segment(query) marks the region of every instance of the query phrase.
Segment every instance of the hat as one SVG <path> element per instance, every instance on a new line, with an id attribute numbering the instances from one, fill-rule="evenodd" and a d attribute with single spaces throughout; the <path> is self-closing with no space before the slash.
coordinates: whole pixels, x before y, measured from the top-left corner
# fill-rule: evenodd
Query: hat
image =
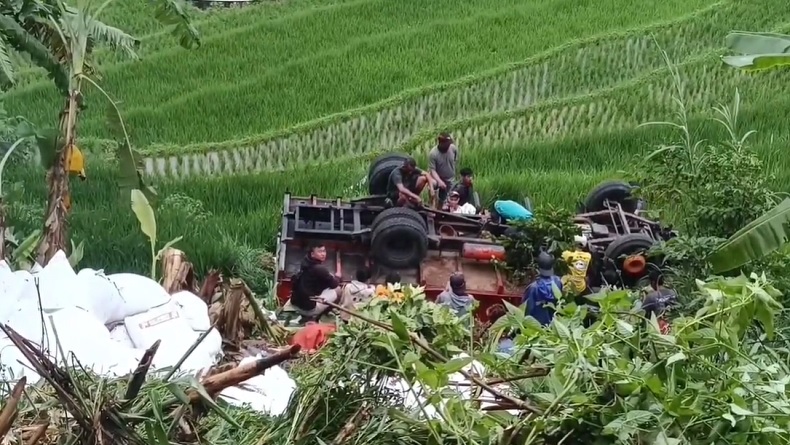
<path id="1" fill-rule="evenodd" d="M 545 277 L 549 277 L 553 276 L 554 257 L 547 252 L 543 251 L 538 256 L 536 260 L 537 265 L 539 270 L 539 275 Z"/>
<path id="2" fill-rule="evenodd" d="M 453 292 L 460 295 L 465 294 L 466 290 L 465 276 L 461 273 L 456 273 L 451 276 L 449 281 L 450 283 L 450 287 Z"/>
<path id="3" fill-rule="evenodd" d="M 452 191 L 449 194 L 450 197 L 460 197 L 460 193 L 456 190 Z"/>

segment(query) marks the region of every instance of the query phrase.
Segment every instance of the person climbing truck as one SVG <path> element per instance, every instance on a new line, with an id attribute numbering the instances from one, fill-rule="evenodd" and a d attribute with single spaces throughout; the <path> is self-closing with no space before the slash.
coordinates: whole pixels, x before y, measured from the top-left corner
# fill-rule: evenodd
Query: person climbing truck
<path id="1" fill-rule="evenodd" d="M 431 175 L 417 167 L 416 160 L 412 157 L 407 157 L 399 168 L 396 168 L 390 173 L 387 190 L 387 206 L 405 206 L 412 204 L 418 206 L 422 204 L 422 199 L 420 196 L 425 187 L 429 185 L 429 192 L 432 198 L 435 193 L 434 188 L 435 182 Z"/>
<path id="2" fill-rule="evenodd" d="M 293 277 L 294 284 L 291 299 L 291 304 L 301 316 L 317 319 L 330 310 L 328 303 L 336 303 L 340 296 L 339 278 L 331 273 L 323 264 L 326 259 L 327 254 L 325 246 L 319 243 L 315 243 L 310 245 L 307 253 L 301 263 L 300 271 Z M 317 303 L 314 299 L 320 299 Z"/>
<path id="3" fill-rule="evenodd" d="M 456 173 L 456 166 L 458 158 L 458 149 L 449 133 L 442 132 L 437 139 L 437 145 L 429 152 L 429 171 L 430 175 L 435 181 L 438 194 L 439 206 L 443 205 L 447 199 L 448 193 L 454 185 Z"/>

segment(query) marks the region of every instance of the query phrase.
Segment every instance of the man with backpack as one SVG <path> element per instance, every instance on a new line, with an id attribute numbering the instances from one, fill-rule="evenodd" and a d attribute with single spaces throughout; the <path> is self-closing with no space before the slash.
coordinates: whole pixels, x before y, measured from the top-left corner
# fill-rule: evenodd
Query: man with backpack
<path id="1" fill-rule="evenodd" d="M 539 254 L 536 261 L 539 269 L 539 275 L 536 280 L 527 287 L 522 300 L 522 304 L 526 303 L 526 315 L 531 316 L 544 326 L 549 325 L 553 319 L 555 310 L 549 304 L 557 304 L 557 295 L 555 295 L 555 287 L 561 296 L 562 290 L 562 283 L 560 278 L 554 274 L 553 268 L 554 264 L 554 257 L 550 254 L 544 251 Z"/>

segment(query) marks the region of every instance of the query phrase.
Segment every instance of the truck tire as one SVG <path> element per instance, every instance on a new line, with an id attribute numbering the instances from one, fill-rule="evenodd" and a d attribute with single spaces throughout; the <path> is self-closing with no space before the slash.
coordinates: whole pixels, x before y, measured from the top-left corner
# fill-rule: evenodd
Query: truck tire
<path id="1" fill-rule="evenodd" d="M 394 215 L 379 222 L 372 234 L 371 245 L 371 254 L 377 263 L 396 269 L 404 269 L 418 266 L 427 254 L 428 242 L 427 232 L 424 226 L 412 218 Z"/>
<path id="2" fill-rule="evenodd" d="M 616 261 L 620 256 L 632 254 L 650 249 L 656 242 L 649 235 L 642 233 L 632 233 L 615 238 L 606 248 L 604 253 L 606 257 Z"/>
<path id="3" fill-rule="evenodd" d="M 376 158 L 371 164 L 368 175 L 368 190 L 371 195 L 381 195 L 386 194 L 389 177 L 390 173 L 396 168 L 401 166 L 403 162 L 409 155 L 401 153 L 388 153 Z"/>
<path id="4" fill-rule="evenodd" d="M 418 223 L 427 231 L 427 224 L 424 217 L 418 212 L 413 209 L 405 207 L 392 207 L 384 210 L 375 217 L 371 225 L 371 232 L 374 232 L 379 224 L 387 219 L 399 217 L 411 219 Z"/>
<path id="5" fill-rule="evenodd" d="M 632 194 L 634 187 L 626 182 L 618 181 L 610 181 L 600 184 L 591 191 L 586 198 L 583 204 L 584 208 L 584 212 L 596 212 L 606 210 L 605 201 L 618 202 L 622 206 L 623 210 L 628 213 L 632 213 L 637 210 L 638 200 Z"/>

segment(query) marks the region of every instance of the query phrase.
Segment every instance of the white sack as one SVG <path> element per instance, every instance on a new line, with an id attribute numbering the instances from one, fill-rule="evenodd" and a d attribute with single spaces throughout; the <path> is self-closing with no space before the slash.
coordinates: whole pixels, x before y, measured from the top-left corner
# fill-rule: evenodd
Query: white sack
<path id="1" fill-rule="evenodd" d="M 46 311 L 53 311 L 69 307 L 78 307 L 90 311 L 90 307 L 86 303 L 86 290 L 69 263 L 65 253 L 59 250 L 52 258 L 43 269 L 33 275 L 38 282 L 38 292 L 37 299 L 40 298 L 41 307 Z"/>
<path id="2" fill-rule="evenodd" d="M 84 298 L 88 311 L 104 324 L 108 324 L 120 321 L 126 316 L 125 312 L 125 303 L 118 288 L 102 271 L 98 271 L 87 268 L 81 270 L 77 275 L 78 280 L 80 281 L 85 291 L 85 296 Z"/>
<path id="3" fill-rule="evenodd" d="M 256 376 L 234 387 L 227 388 L 219 394 L 222 399 L 235 406 L 248 406 L 252 409 L 264 414 L 275 416 L 283 414 L 287 408 L 288 403 L 296 387 L 295 383 L 281 367 L 275 366 L 266 370 L 263 375 Z M 239 367 L 263 357 L 259 355 L 254 357 L 246 357 L 240 361 Z"/>
<path id="4" fill-rule="evenodd" d="M 208 313 L 208 307 L 204 301 L 199 297 L 191 292 L 185 290 L 176 293 L 172 295 L 172 299 L 177 305 L 188 322 L 194 331 L 204 332 L 209 329 L 211 325 Z"/>
<path id="5" fill-rule="evenodd" d="M 2 336 L 0 339 L 0 380 L 7 382 L 17 382 L 22 376 L 27 377 L 27 384 L 35 384 L 40 380 L 40 376 L 34 371 L 30 363 L 16 346 L 6 337 Z"/>
<path id="6" fill-rule="evenodd" d="M 56 360 L 59 364 L 68 366 L 74 364 L 74 358 L 84 367 L 104 376 L 117 376 L 127 374 L 133 370 L 139 360 L 139 353 L 131 348 L 126 348 L 113 341 L 109 332 L 105 326 L 88 312 L 79 308 L 69 307 L 49 314 L 36 310 L 20 310 L 7 323 L 22 336 L 42 346 L 43 350 Z M 61 349 L 65 353 L 65 357 L 61 353 Z"/>
<path id="7" fill-rule="evenodd" d="M 110 335 L 112 340 L 122 346 L 128 348 L 132 349 L 136 349 L 135 345 L 128 333 L 126 328 L 124 324 L 119 324 L 110 330 Z"/>
<path id="8" fill-rule="evenodd" d="M 186 317 L 182 316 L 177 305 L 172 301 L 141 314 L 125 318 L 124 322 L 126 329 L 136 348 L 141 349 L 147 349 L 158 340 L 162 340 L 153 361 L 153 366 L 158 369 L 172 367 L 180 360 L 199 337 L 200 333 L 192 330 Z M 213 347 L 217 336 L 214 336 L 214 341 L 207 344 L 203 343 L 194 351 L 180 367 L 180 371 L 199 370 L 217 363 L 214 357 L 208 356 L 211 352 L 208 348 Z M 210 340 L 212 333 L 204 341 Z"/>
<path id="9" fill-rule="evenodd" d="M 169 302 L 171 298 L 164 289 L 155 281 L 147 277 L 128 273 L 121 273 L 117 274 L 111 274 L 106 277 L 116 286 L 124 303 L 121 312 L 124 318 L 140 314 Z"/>

